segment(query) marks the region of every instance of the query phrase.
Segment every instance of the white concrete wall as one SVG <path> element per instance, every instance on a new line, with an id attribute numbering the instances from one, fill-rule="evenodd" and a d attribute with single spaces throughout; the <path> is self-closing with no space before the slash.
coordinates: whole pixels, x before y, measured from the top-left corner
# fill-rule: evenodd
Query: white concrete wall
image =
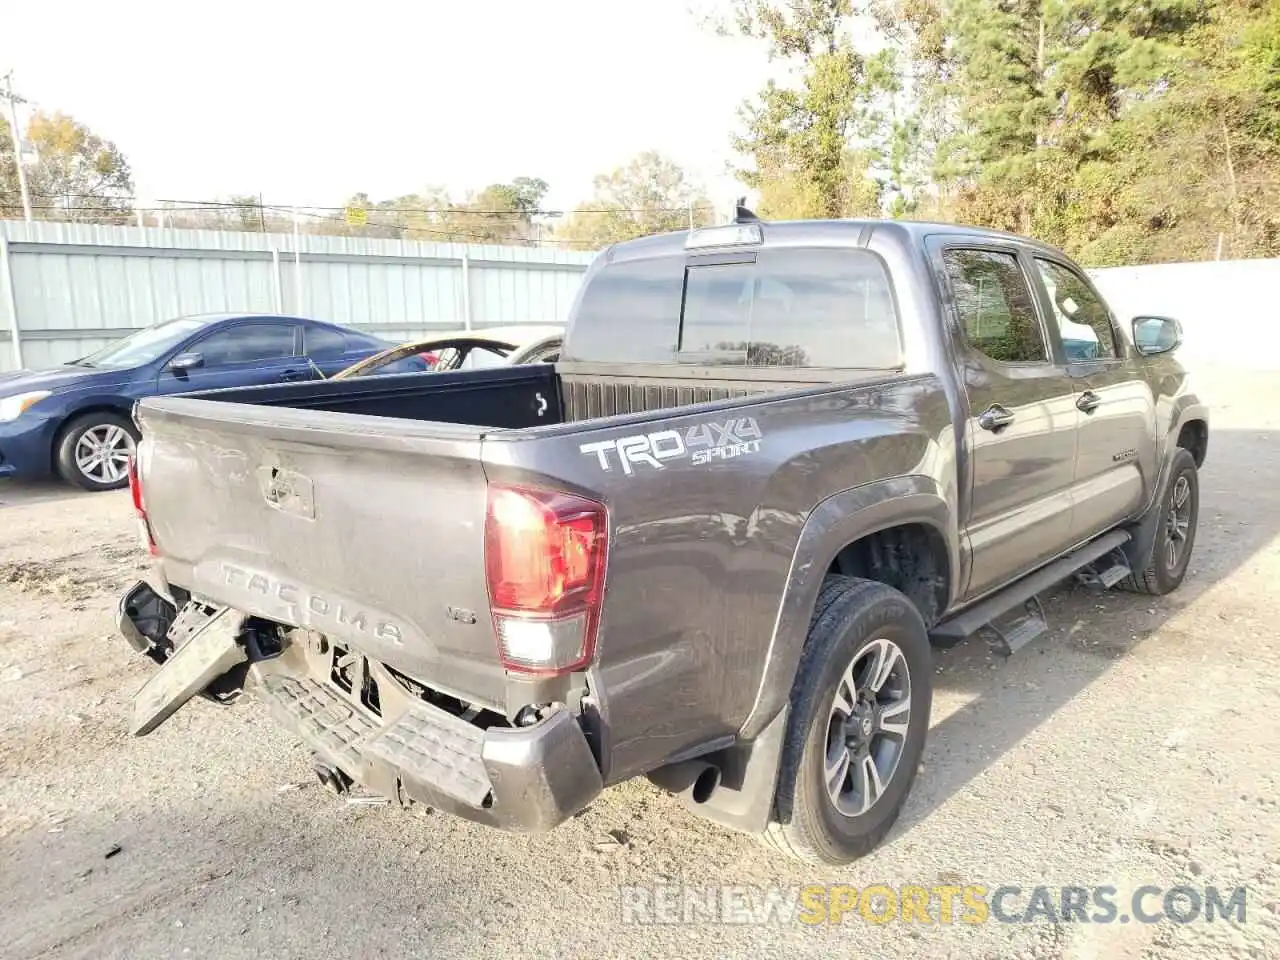
<path id="1" fill-rule="evenodd" d="M 1260 370 L 1280 370 L 1280 259 L 1181 263 L 1089 270 L 1093 280 L 1124 323 L 1137 314 L 1172 316 L 1182 323 L 1186 340 L 1178 355 L 1191 367 L 1233 367 Z"/>

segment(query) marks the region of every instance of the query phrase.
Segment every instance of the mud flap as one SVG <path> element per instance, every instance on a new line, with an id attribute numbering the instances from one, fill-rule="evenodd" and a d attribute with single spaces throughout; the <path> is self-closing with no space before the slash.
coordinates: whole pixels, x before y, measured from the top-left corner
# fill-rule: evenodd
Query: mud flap
<path id="1" fill-rule="evenodd" d="M 190 635 L 189 639 L 173 652 L 135 695 L 131 734 L 135 736 L 146 735 L 163 723 L 190 699 L 200 693 L 214 680 L 248 658 L 246 651 L 239 641 L 244 619 L 243 613 L 224 607 L 212 615 Z"/>

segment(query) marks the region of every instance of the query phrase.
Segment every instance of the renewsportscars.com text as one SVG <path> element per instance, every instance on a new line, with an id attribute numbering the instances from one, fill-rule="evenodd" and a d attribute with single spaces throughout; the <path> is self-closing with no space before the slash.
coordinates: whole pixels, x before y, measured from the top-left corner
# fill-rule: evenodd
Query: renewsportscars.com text
<path id="1" fill-rule="evenodd" d="M 700 887 L 676 884 L 620 887 L 621 922 L 632 924 L 835 924 L 847 922 L 939 924 L 1026 923 L 1140 923 L 1247 922 L 1247 890 L 1243 887 L 1221 890 L 1215 887 L 1143 885 L 1123 894 L 1115 886 L 919 885 L 857 887 L 849 885 L 762 886 L 734 885 Z"/>

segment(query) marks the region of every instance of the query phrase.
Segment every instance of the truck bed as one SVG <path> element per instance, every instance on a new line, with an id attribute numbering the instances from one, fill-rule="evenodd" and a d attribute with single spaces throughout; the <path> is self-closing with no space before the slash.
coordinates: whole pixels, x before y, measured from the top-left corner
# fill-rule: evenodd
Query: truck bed
<path id="1" fill-rule="evenodd" d="M 488 622 L 489 606 L 483 578 L 486 483 L 507 473 L 506 452 L 525 429 L 547 426 L 547 467 L 531 462 L 512 479 L 534 482 L 568 463 L 586 476 L 600 469 L 578 452 L 578 431 L 554 431 L 554 424 L 580 423 L 585 435 L 597 428 L 589 421 L 613 415 L 643 419 L 657 411 L 762 392 L 763 384 L 712 385 L 657 378 L 561 373 L 550 363 L 496 369 L 303 382 L 143 399 L 134 413 L 143 433 L 137 467 L 166 576 L 194 593 L 268 620 L 314 629 L 365 650 L 406 675 L 429 679 L 447 694 L 502 709 L 505 674 L 495 655 L 492 633 L 470 625 Z M 440 596 L 469 613 L 464 621 L 440 621 Z M 506 442 L 481 454 L 490 434 L 501 434 Z"/>
<path id="2" fill-rule="evenodd" d="M 562 422 L 560 391 L 556 371 L 551 363 L 433 374 L 411 373 L 340 380 L 306 381 L 198 392 L 184 396 L 210 401 L 454 424 L 503 428 L 517 428 Z"/>
<path id="3" fill-rule="evenodd" d="M 650 371 L 599 372 L 588 365 L 561 363 L 430 374 L 413 373 L 344 380 L 308 381 L 198 392 L 186 396 L 215 401 L 509 429 L 515 429 L 680 408 L 694 404 L 743 398 L 772 390 L 794 388 L 797 384 L 787 381 L 721 381 L 711 384 L 689 377 L 656 376 Z"/>

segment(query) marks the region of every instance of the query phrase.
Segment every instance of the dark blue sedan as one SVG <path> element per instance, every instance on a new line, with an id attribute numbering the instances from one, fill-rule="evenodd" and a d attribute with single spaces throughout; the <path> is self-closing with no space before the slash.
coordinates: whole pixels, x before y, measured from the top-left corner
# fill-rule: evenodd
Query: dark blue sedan
<path id="1" fill-rule="evenodd" d="M 55 472 L 65 480 L 91 491 L 112 489 L 127 485 L 127 465 L 138 436 L 130 415 L 133 402 L 145 396 L 326 377 L 392 344 L 372 336 L 315 320 L 271 315 L 211 314 L 176 318 L 136 332 L 91 355 L 50 370 L 0 373 L 0 477 L 36 477 Z"/>

